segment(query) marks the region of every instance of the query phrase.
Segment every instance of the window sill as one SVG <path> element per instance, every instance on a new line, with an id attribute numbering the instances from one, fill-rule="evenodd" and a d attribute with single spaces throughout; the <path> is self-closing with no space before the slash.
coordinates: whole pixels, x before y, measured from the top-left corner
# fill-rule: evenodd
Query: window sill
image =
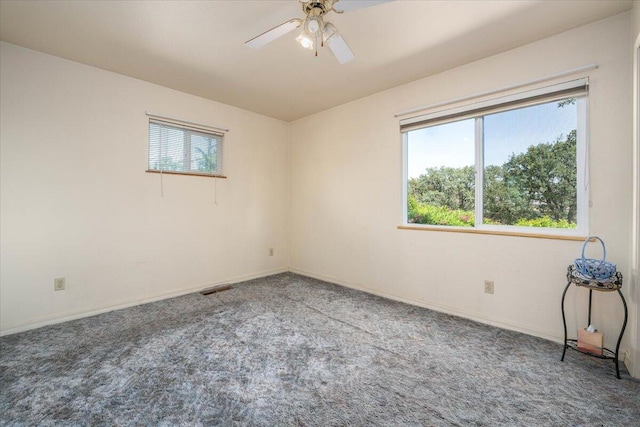
<path id="1" fill-rule="evenodd" d="M 226 179 L 227 177 L 223 175 L 211 174 L 202 173 L 194 172 L 183 172 L 169 171 L 149 170 L 144 171 L 147 173 L 158 173 L 175 175 L 194 176 L 213 178 L 219 178 Z"/>
<path id="2" fill-rule="evenodd" d="M 484 230 L 471 228 L 467 229 L 461 228 L 453 228 L 437 227 L 400 225 L 397 228 L 401 230 L 432 231 L 477 234 L 493 235 L 510 236 L 532 238 L 545 239 L 560 240 L 579 241 L 583 242 L 587 237 L 554 234 L 534 233 L 529 233 L 493 230 Z"/>

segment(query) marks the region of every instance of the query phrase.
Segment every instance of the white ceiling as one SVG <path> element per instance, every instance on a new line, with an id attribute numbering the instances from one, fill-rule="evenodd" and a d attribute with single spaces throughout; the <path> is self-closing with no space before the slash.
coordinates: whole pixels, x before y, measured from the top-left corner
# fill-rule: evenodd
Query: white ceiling
<path id="1" fill-rule="evenodd" d="M 578 1 L 417 1 L 399 0 L 373 7 L 351 11 L 340 15 L 331 12 L 326 19 L 336 25 L 356 56 L 355 60 L 340 66 L 327 48 L 320 49 L 318 58 L 295 42 L 296 30 L 257 51 L 246 47 L 245 41 L 291 18 L 304 16 L 296 0 L 263 1 L 11 1 L 1 0 L 0 5 L 0 40 L 69 59 L 284 120 L 289 121 L 485 57 L 631 9 L 632 0 Z"/>

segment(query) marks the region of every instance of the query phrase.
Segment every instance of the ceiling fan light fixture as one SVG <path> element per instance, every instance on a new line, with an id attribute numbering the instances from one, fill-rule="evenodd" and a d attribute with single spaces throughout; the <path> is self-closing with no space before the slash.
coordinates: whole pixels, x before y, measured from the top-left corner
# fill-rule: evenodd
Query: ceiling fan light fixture
<path id="1" fill-rule="evenodd" d="M 295 18 L 277 26 L 245 42 L 247 46 L 257 49 L 302 26 L 302 32 L 296 37 L 296 41 L 304 48 L 310 50 L 315 50 L 315 56 L 318 57 L 318 47 L 328 46 L 340 64 L 344 64 L 354 59 L 354 55 L 344 39 L 333 25 L 323 20 L 328 13 L 333 12 L 340 14 L 344 12 L 390 2 L 395 0 L 296 0 L 301 5 L 305 18 Z M 338 4 L 338 9 L 333 8 Z"/>
<path id="2" fill-rule="evenodd" d="M 296 40 L 302 47 L 306 49 L 313 50 L 315 45 L 315 43 L 314 38 L 307 34 L 307 32 L 303 30 L 297 37 Z"/>
<path id="3" fill-rule="evenodd" d="M 322 23 L 321 19 L 317 17 L 308 17 L 305 23 L 305 28 L 309 34 L 315 34 L 319 31 L 321 31 L 323 26 Z"/>

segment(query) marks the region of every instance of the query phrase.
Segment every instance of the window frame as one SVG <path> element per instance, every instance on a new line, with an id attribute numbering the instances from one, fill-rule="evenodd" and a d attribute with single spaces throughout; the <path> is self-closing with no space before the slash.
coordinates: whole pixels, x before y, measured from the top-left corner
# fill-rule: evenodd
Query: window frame
<path id="1" fill-rule="evenodd" d="M 585 82 L 585 92 L 574 96 L 554 97 L 554 93 L 562 94 L 567 87 L 576 86 L 576 81 L 568 82 L 457 107 L 451 109 L 432 112 L 400 121 L 400 127 L 402 146 L 402 224 L 399 228 L 410 229 L 509 235 L 582 240 L 589 235 L 589 166 L 588 161 L 589 139 L 588 127 L 589 115 L 589 102 L 588 79 L 578 79 Z M 484 145 L 483 118 L 488 115 L 500 112 L 509 111 L 529 106 L 539 105 L 567 98 L 575 98 L 577 109 L 576 140 L 576 190 L 577 200 L 576 229 L 570 229 L 508 225 L 484 224 Z M 408 223 L 408 132 L 434 126 L 466 120 L 471 118 L 475 120 L 474 168 L 475 172 L 475 215 L 476 221 L 473 227 Z M 534 93 L 534 96 L 522 96 L 529 92 Z M 541 98 L 540 93 L 548 95 L 547 99 Z M 498 105 L 506 103 L 508 107 L 502 108 Z M 499 106 L 491 110 L 491 104 Z M 421 126 L 426 120 L 429 124 Z"/>
<path id="2" fill-rule="evenodd" d="M 222 128 L 209 127 L 185 121 L 171 119 L 160 116 L 155 116 L 147 113 L 148 117 L 147 130 L 147 168 L 144 172 L 153 173 L 195 176 L 219 178 L 228 178 L 223 174 L 224 156 L 224 144 L 225 134 Z M 216 139 L 216 171 L 212 173 L 190 170 L 177 170 L 158 169 L 152 168 L 149 161 L 150 160 L 152 145 L 152 136 L 151 127 L 153 124 L 165 126 L 181 131 L 183 139 L 182 145 L 183 157 L 183 163 L 190 165 L 192 153 L 191 151 L 192 145 L 191 136 L 193 133 L 206 137 L 212 137 Z"/>

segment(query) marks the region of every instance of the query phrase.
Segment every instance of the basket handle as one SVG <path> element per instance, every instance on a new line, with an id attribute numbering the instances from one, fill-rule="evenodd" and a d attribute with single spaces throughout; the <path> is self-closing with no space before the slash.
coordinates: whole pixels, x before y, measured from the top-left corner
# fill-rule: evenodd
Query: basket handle
<path id="1" fill-rule="evenodd" d="M 602 261 L 605 261 L 606 257 L 606 248 L 604 243 L 602 239 L 596 236 L 591 236 L 587 237 L 583 244 L 582 249 L 582 254 L 581 256 L 584 261 L 585 257 L 584 254 L 587 243 L 592 239 L 596 239 L 597 240 L 601 243 L 603 251 L 603 256 Z"/>

